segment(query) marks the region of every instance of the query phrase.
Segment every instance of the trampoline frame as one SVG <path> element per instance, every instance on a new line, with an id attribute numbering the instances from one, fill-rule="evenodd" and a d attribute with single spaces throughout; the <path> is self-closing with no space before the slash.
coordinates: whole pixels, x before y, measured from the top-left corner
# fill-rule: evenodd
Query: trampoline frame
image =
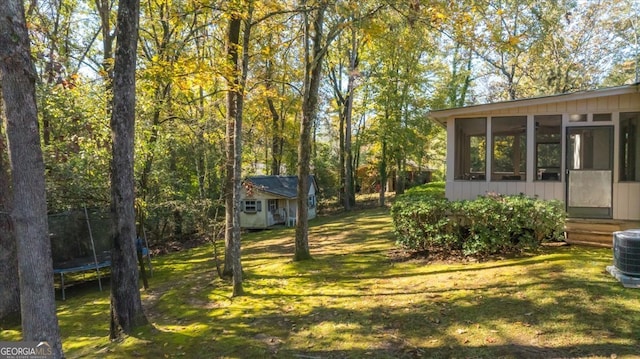
<path id="1" fill-rule="evenodd" d="M 100 291 L 102 291 L 101 274 L 99 269 L 111 267 L 111 260 L 99 260 L 95 249 L 95 245 L 88 213 L 86 206 L 84 206 L 84 211 L 88 229 L 93 257 L 93 263 L 89 262 L 81 265 L 65 268 L 53 268 L 54 278 L 56 274 L 60 274 L 62 300 L 66 300 L 64 275 L 67 273 L 71 273 L 89 271 L 95 269 L 97 276 Z M 144 245 L 141 250 L 142 252 L 142 257 L 146 260 L 149 267 L 151 276 L 153 276 L 153 268 L 151 262 L 151 257 L 145 232 L 144 239 Z"/>

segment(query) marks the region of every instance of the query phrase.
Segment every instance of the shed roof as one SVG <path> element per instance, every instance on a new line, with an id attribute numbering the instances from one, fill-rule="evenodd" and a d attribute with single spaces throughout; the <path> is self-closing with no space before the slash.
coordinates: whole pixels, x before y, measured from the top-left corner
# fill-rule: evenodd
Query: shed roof
<path id="1" fill-rule="evenodd" d="M 261 191 L 273 194 L 279 196 L 293 199 L 297 197 L 298 176 L 253 176 L 245 179 L 245 182 L 251 182 L 255 187 Z M 315 186 L 317 188 L 314 175 L 310 175 L 309 180 L 310 186 Z"/>

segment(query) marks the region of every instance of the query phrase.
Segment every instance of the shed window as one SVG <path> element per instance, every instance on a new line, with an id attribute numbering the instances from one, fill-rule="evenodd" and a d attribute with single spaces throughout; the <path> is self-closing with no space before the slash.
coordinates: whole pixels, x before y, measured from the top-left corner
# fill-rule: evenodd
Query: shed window
<path id="1" fill-rule="evenodd" d="M 268 199 L 268 210 L 271 212 L 275 212 L 278 208 L 278 200 L 276 199 Z"/>
<path id="2" fill-rule="evenodd" d="M 261 212 L 262 210 L 262 201 L 258 200 L 244 200 L 243 203 L 242 208 L 245 213 L 252 213 Z"/>
<path id="3" fill-rule="evenodd" d="M 509 180 L 522 181 L 526 180 L 526 134 L 527 120 L 526 116 L 511 116 L 507 117 L 493 117 L 492 122 L 492 181 Z"/>
<path id="4" fill-rule="evenodd" d="M 316 199 L 315 195 L 309 195 L 308 200 L 308 207 L 311 208 L 315 208 L 316 204 Z"/>
<path id="5" fill-rule="evenodd" d="M 620 113 L 620 171 L 619 175 L 620 181 L 640 181 L 640 147 L 638 143 L 640 139 L 640 112 L 634 112 L 630 113 Z"/>
<path id="6" fill-rule="evenodd" d="M 536 179 L 546 181 L 561 181 L 561 172 L 562 150 L 561 144 L 562 136 L 562 115 L 546 115 L 544 116 L 534 116 L 535 126 L 535 143 Z"/>
<path id="7" fill-rule="evenodd" d="M 472 118 L 468 119 L 455 119 L 455 169 L 454 173 L 455 179 L 462 180 L 485 180 L 486 162 L 486 118 Z"/>

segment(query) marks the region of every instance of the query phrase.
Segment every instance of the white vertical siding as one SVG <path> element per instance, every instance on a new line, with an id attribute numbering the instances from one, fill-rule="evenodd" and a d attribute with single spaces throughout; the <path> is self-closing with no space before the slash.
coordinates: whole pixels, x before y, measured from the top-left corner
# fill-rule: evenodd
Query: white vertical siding
<path id="1" fill-rule="evenodd" d="M 472 181 L 454 181 L 446 183 L 446 188 L 447 198 L 451 200 L 470 200 L 485 195 L 489 192 L 497 193 L 507 195 L 517 195 L 521 193 L 531 197 L 537 197 L 543 200 L 557 200 L 564 201 L 564 183 L 560 182 L 540 181 L 532 182 L 528 183 L 515 181 L 511 182 L 494 182 Z M 637 188 L 640 190 L 640 183 Z"/>
<path id="2" fill-rule="evenodd" d="M 614 202 L 614 218 L 626 220 L 636 220 L 640 219 L 640 183 L 636 182 L 623 182 L 621 183 L 614 184 L 614 196 L 613 194 Z"/>

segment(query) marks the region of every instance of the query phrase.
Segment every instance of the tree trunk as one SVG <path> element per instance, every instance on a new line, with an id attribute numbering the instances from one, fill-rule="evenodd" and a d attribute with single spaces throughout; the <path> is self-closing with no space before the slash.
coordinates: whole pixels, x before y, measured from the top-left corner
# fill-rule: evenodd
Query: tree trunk
<path id="1" fill-rule="evenodd" d="M 241 202 L 242 164 L 242 129 L 244 102 L 244 90 L 248 74 L 249 54 L 249 47 L 251 32 L 251 22 L 253 11 L 253 0 L 247 1 L 247 11 L 244 20 L 244 25 L 242 49 L 242 63 L 236 97 L 237 107 L 234 141 L 234 215 L 233 225 L 234 231 L 233 253 L 234 257 L 233 268 L 233 297 L 244 295 L 243 284 L 243 271 L 241 259 L 241 226 L 240 222 Z"/>
<path id="2" fill-rule="evenodd" d="M 223 274 L 226 277 L 233 277 L 234 253 L 234 218 L 235 214 L 234 209 L 234 194 L 235 186 L 234 179 L 236 134 L 237 100 L 237 73 L 239 36 L 241 24 L 241 19 L 237 16 L 233 16 L 229 21 L 229 26 L 227 36 L 227 58 L 228 64 L 232 70 L 227 74 L 228 80 L 227 102 L 226 135 L 226 154 L 225 199 L 225 260 Z"/>
<path id="3" fill-rule="evenodd" d="M 225 272 L 231 271 L 233 282 L 233 296 L 243 295 L 242 280 L 242 270 L 240 254 L 241 241 L 240 220 L 240 201 L 242 150 L 241 146 L 242 124 L 242 108 L 243 104 L 241 76 L 238 51 L 240 44 L 240 34 L 242 22 L 240 9 L 231 12 L 227 36 L 227 59 L 230 70 L 228 74 L 227 111 L 227 172 L 226 195 L 227 203 L 226 214 L 231 216 L 226 218 L 227 227 L 226 232 L 225 263 Z"/>
<path id="4" fill-rule="evenodd" d="M 350 210 L 355 203 L 355 197 L 353 175 L 352 135 L 352 120 L 354 95 L 356 84 L 356 71 L 358 64 L 358 50 L 357 29 L 352 26 L 351 43 L 351 47 L 348 71 L 348 92 L 346 100 L 345 117 L 345 142 L 344 147 L 345 155 L 345 174 L 344 178 L 345 196 L 345 200 L 344 204 L 345 210 Z"/>
<path id="5" fill-rule="evenodd" d="M 338 200 L 340 204 L 342 204 L 345 210 L 348 210 L 347 205 L 346 194 L 345 177 L 346 171 L 345 160 L 345 120 L 346 112 L 344 109 L 339 112 L 339 124 L 338 128 L 339 136 L 339 179 L 340 187 L 338 195 Z M 338 105 L 343 106 L 343 103 Z"/>
<path id="6" fill-rule="evenodd" d="M 271 159 L 270 174 L 275 176 L 280 175 L 281 159 L 282 158 L 283 134 L 281 131 L 281 126 L 280 122 L 282 121 L 276 109 L 272 98 L 268 97 L 266 100 L 268 105 L 269 110 L 271 114 L 272 122 L 271 126 L 272 132 L 271 147 Z M 269 86 L 267 89 L 271 88 Z"/>
<path id="7" fill-rule="evenodd" d="M 9 214 L 12 206 L 11 185 L 10 187 L 11 178 L 8 161 L 5 156 L 7 154 L 4 134 L 1 132 L 2 126 L 0 122 L 0 273 L 4 273 L 0 277 L 0 324 L 4 318 L 18 316 L 20 312 L 20 298 L 19 281 L 15 280 L 18 276 L 18 268 L 15 237 L 13 231 Z M 3 105 L 0 96 L 0 115 L 4 117 Z"/>
<path id="8" fill-rule="evenodd" d="M 113 56 L 113 44 L 116 36 L 111 27 L 111 22 L 113 6 L 114 2 L 111 0 L 94 0 L 100 17 L 100 23 L 102 34 L 103 68 L 104 74 L 103 78 L 106 83 L 106 88 L 108 92 L 112 89 L 113 69 L 114 69 Z"/>
<path id="9" fill-rule="evenodd" d="M 284 122 L 284 118 L 281 118 L 276 108 L 273 100 L 272 93 L 274 91 L 273 80 L 273 64 L 271 60 L 267 60 L 265 64 L 265 72 L 266 78 L 265 85 L 265 89 L 267 93 L 266 100 L 269 111 L 271 115 L 271 129 L 272 133 L 271 140 L 271 154 L 270 175 L 280 175 L 281 160 L 282 158 L 283 134 L 281 131 L 281 122 Z M 268 38 L 269 42 L 271 48 L 273 40 L 271 34 Z"/>
<path id="10" fill-rule="evenodd" d="M 312 54 L 309 54 L 310 30 L 308 24 L 307 14 L 305 12 L 305 64 L 306 68 L 305 75 L 305 88 L 303 102 L 303 117 L 301 122 L 298 152 L 298 176 L 297 199 L 297 218 L 294 261 L 311 259 L 308 241 L 308 202 L 311 148 L 311 130 L 316 116 L 320 81 L 323 60 L 326 52 L 322 45 L 324 16 L 327 4 L 323 2 L 318 7 L 316 16 L 313 21 L 313 45 Z"/>
<path id="11" fill-rule="evenodd" d="M 113 233 L 111 277 L 111 312 L 110 335 L 112 339 L 118 338 L 122 333 L 131 334 L 136 327 L 147 324 L 147 320 L 143 311 L 140 294 L 135 242 L 136 235 L 134 201 L 134 140 L 136 95 L 135 90 L 136 52 L 137 47 L 139 16 L 139 0 L 120 0 L 118 6 L 118 35 L 114 69 L 113 96 L 113 104 L 111 121 L 112 137 L 111 190 L 112 201 L 111 205 Z"/>
<path id="12" fill-rule="evenodd" d="M 223 271 L 221 276 L 229 278 L 232 277 L 233 259 L 232 246 L 233 248 L 233 219 L 234 213 L 233 209 L 234 205 L 233 195 L 234 151 L 234 142 L 233 137 L 235 134 L 235 110 L 236 102 L 230 90 L 227 95 L 226 141 L 225 180 L 224 190 L 225 210 L 225 250 Z"/>
<path id="13" fill-rule="evenodd" d="M 5 106 L 7 135 L 12 173 L 13 196 L 14 200 L 11 216 L 16 240 L 20 291 L 22 333 L 24 341 L 47 341 L 51 346 L 54 358 L 62 358 L 63 354 L 55 304 L 55 295 L 53 285 L 53 268 L 48 228 L 47 208 L 43 159 L 40 141 L 35 93 L 36 72 L 32 62 L 30 45 L 25 18 L 23 0 L 6 0 L 0 8 L 0 83 Z M 2 276 L 9 275 L 3 271 Z"/>

